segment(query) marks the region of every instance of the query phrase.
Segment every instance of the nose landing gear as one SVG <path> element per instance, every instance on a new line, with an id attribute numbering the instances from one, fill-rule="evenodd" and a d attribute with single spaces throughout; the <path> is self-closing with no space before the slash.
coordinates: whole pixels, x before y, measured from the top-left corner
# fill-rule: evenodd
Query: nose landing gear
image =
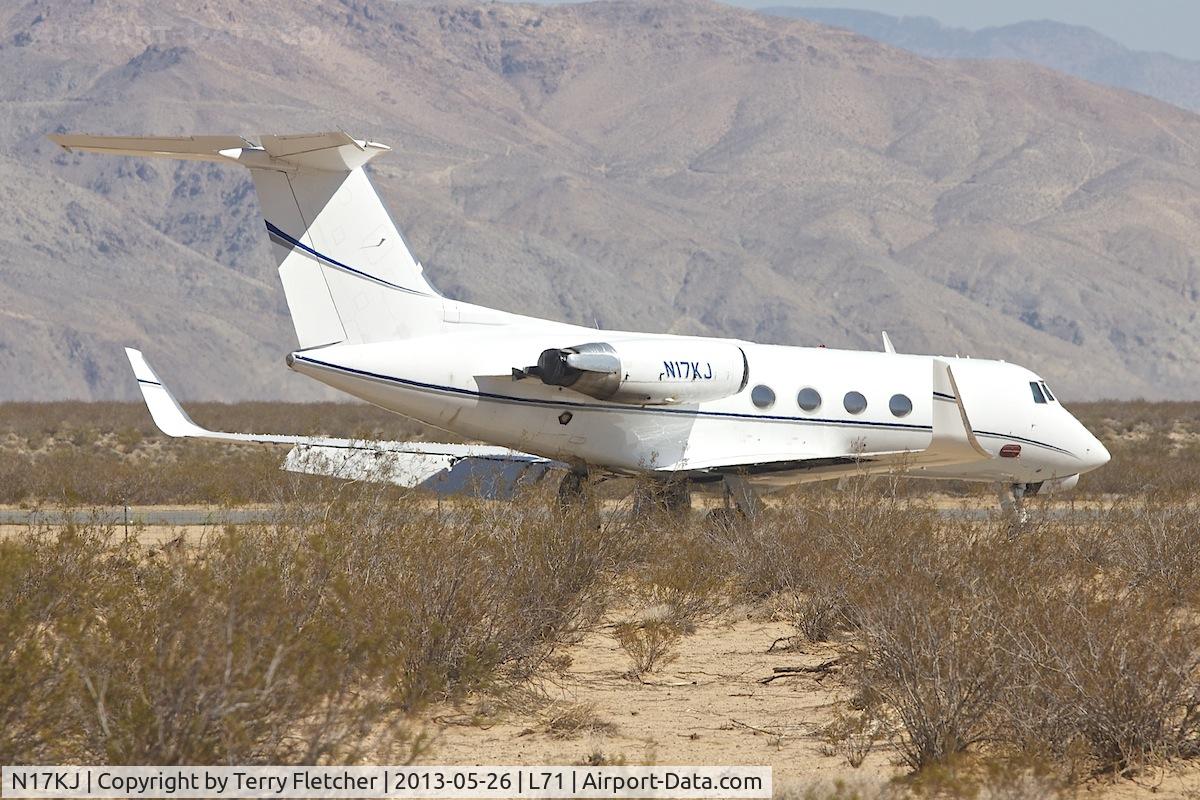
<path id="1" fill-rule="evenodd" d="M 1028 522 L 1029 516 L 1024 504 L 1025 496 L 1035 496 L 1041 487 L 1041 483 L 1020 483 L 1006 484 L 1002 483 L 997 486 L 1002 515 L 1011 518 L 1016 525 L 1023 526 Z"/>

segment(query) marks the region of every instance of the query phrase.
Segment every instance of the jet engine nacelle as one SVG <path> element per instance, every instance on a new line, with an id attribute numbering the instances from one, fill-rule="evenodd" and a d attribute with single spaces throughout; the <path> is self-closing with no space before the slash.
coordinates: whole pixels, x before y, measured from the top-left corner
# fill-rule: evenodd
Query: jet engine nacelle
<path id="1" fill-rule="evenodd" d="M 662 339 L 648 339 L 605 343 L 589 343 L 566 348 L 551 348 L 542 352 L 535 367 L 514 370 L 514 379 L 537 377 L 546 385 L 566 387 L 597 399 L 640 405 L 656 405 L 703 402 L 727 397 L 743 390 L 748 379 L 748 365 L 743 351 L 736 345 L 720 342 Z"/>
<path id="2" fill-rule="evenodd" d="M 1059 478 L 1051 479 L 1032 485 L 1038 487 L 1030 493 L 1027 489 L 1027 494 L 1031 493 L 1035 495 L 1041 494 L 1048 495 L 1073 490 L 1079 482 L 1079 474 L 1075 474 Z"/>

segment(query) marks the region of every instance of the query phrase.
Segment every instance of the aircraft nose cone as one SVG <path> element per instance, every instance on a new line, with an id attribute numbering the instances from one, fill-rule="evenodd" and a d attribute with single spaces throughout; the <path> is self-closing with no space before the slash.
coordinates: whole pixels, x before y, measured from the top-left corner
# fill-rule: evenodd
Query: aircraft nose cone
<path id="1" fill-rule="evenodd" d="M 1103 466 L 1109 462 L 1111 457 L 1109 452 L 1105 446 L 1095 436 L 1088 432 L 1087 437 L 1088 442 L 1081 456 L 1083 467 L 1080 472 L 1090 471 Z"/>

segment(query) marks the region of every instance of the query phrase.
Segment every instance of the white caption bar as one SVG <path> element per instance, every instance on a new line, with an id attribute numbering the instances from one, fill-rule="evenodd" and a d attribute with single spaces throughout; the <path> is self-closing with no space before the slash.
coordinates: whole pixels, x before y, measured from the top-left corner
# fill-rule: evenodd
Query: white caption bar
<path id="1" fill-rule="evenodd" d="M 226 798 L 620 798 L 771 798 L 772 772 L 770 767 L 724 766 L 635 766 L 607 767 L 521 766 L 468 767 L 435 766 L 309 767 L 195 767 L 4 766 L 0 794 L 4 798 L 192 798 L 199 800 Z"/>

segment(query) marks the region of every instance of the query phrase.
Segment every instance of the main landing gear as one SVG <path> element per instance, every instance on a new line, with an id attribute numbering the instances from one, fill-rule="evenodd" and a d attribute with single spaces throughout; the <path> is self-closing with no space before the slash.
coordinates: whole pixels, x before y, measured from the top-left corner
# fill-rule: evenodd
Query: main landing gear
<path id="1" fill-rule="evenodd" d="M 692 512 L 692 487 L 689 481 L 681 479 L 667 480 L 642 480 L 636 484 L 633 491 L 631 512 L 634 518 L 665 514 L 675 517 L 685 517 Z M 707 512 L 707 521 L 726 528 L 758 516 L 762 511 L 763 505 L 757 493 L 745 479 L 739 476 L 725 476 L 720 483 L 723 505 Z M 562 511 L 570 513 L 598 513 L 596 507 L 590 501 L 589 475 L 585 472 L 572 470 L 563 474 L 557 493 L 557 504 Z"/>
<path id="2" fill-rule="evenodd" d="M 652 514 L 665 513 L 673 516 L 689 514 L 692 506 L 691 487 L 688 481 L 677 479 L 664 481 L 643 481 L 636 484 L 633 494 L 633 505 L 632 512 L 636 518 Z"/>
<path id="3" fill-rule="evenodd" d="M 564 474 L 559 484 L 557 494 L 557 511 L 563 518 L 581 522 L 595 529 L 600 529 L 602 522 L 599 507 L 596 502 L 587 471 L 570 470 Z"/>
<path id="4" fill-rule="evenodd" d="M 741 522 L 754 519 L 762 512 L 763 504 L 757 493 L 744 478 L 737 476 L 727 476 L 722 479 L 723 506 L 709 511 L 708 522 L 718 528 L 728 529 Z"/>
<path id="5" fill-rule="evenodd" d="M 557 501 L 560 508 L 568 508 L 581 506 L 586 502 L 587 488 L 587 473 L 571 470 L 564 474 L 559 484 L 557 495 Z"/>

